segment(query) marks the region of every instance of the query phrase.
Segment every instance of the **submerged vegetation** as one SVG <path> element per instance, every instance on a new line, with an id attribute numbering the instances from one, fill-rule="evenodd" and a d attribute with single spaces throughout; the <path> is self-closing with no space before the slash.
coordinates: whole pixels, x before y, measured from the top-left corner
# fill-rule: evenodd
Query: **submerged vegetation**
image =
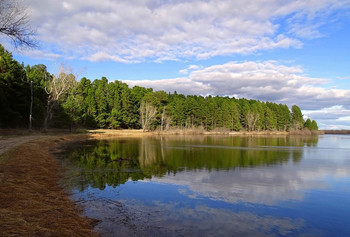
<path id="1" fill-rule="evenodd" d="M 13 59 L 11 54 L 0 45 L 0 108 L 2 112 L 0 119 L 0 127 L 4 128 L 11 127 L 28 127 L 46 131 L 49 126 L 59 128 L 68 128 L 73 129 L 78 127 L 97 128 L 126 129 L 130 128 L 148 130 L 166 130 L 170 128 L 202 128 L 206 130 L 247 131 L 286 131 L 307 129 L 312 130 L 319 130 L 316 121 L 304 120 L 300 109 L 296 104 L 290 108 L 286 105 L 253 100 L 214 96 L 183 95 L 176 92 L 154 91 L 150 88 L 136 86 L 129 88 L 127 84 L 120 81 L 108 82 L 106 76 L 92 81 L 84 77 L 79 80 L 63 66 L 56 75 L 51 75 L 44 64 L 29 66 L 25 66 Z"/>

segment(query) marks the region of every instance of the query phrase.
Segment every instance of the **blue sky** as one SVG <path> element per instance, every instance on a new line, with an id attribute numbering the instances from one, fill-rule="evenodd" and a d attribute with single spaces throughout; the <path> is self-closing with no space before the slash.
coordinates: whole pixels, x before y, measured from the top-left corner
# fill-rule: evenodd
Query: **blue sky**
<path id="1" fill-rule="evenodd" d="M 166 91 L 190 94 L 232 96 L 286 104 L 290 106 L 296 104 L 301 108 L 305 116 L 316 120 L 322 129 L 350 129 L 350 0 L 302 0 L 298 1 L 260 0 L 208 0 L 204 1 L 164 0 L 116 1 L 108 0 L 92 1 L 94 0 L 46 1 L 32 0 L 26 2 L 31 18 L 31 23 L 37 30 L 40 46 L 33 50 L 24 49 L 13 52 L 14 58 L 27 64 L 33 65 L 42 63 L 48 66 L 49 72 L 54 73 L 60 62 L 65 62 L 79 78 L 84 76 L 93 80 L 105 76 L 111 81 L 120 80 L 127 83 L 131 86 L 138 85 Z M 11 51 L 10 44 L 5 45 Z"/>

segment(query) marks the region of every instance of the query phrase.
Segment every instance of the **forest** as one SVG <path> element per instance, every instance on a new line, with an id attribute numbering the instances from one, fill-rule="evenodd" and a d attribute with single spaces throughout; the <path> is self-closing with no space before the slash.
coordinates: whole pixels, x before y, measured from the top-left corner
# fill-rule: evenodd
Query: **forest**
<path id="1" fill-rule="evenodd" d="M 145 131 L 158 130 L 198 128 L 199 127 L 209 131 L 224 129 L 228 131 L 285 131 L 306 129 L 311 130 L 318 130 L 317 122 L 309 119 L 304 121 L 301 109 L 295 104 L 290 109 L 287 105 L 271 102 L 240 98 L 235 98 L 215 96 L 185 95 L 175 92 L 155 91 L 151 88 L 135 86 L 131 88 L 126 84 L 120 81 L 110 81 L 105 77 L 92 80 L 84 77 L 78 80 L 63 64 L 56 74 L 50 74 L 45 65 L 41 64 L 32 66 L 26 65 L 15 60 L 10 52 L 0 45 L 0 128 L 25 128 L 46 131 L 50 128 L 68 128 L 72 130 L 80 128 L 141 129 Z"/>

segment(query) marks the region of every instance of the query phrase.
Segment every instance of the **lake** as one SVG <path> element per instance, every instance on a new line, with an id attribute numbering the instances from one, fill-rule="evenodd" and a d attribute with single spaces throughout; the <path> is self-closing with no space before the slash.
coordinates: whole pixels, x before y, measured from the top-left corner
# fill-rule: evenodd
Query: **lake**
<path id="1" fill-rule="evenodd" d="M 63 184 L 72 194 L 72 199 L 81 205 L 85 215 L 101 220 L 95 228 L 103 236 L 298 236 L 350 236 L 350 135 L 322 135 L 314 137 L 288 136 L 283 137 L 237 136 L 198 136 L 160 136 L 137 138 L 118 138 L 111 140 L 91 140 L 67 146 L 61 154 L 61 162 L 66 171 Z"/>

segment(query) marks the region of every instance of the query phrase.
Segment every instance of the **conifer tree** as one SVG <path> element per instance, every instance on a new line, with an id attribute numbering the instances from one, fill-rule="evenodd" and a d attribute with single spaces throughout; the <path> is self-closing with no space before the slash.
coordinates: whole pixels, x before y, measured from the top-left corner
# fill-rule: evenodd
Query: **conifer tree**
<path id="1" fill-rule="evenodd" d="M 0 109 L 1 113 L 0 120 L 0 127 L 18 127 L 16 126 L 27 124 L 29 114 L 30 102 L 30 87 L 23 82 L 26 80 L 26 74 L 24 69 L 22 65 L 12 58 L 12 54 L 6 50 L 1 44 L 0 46 Z"/>

